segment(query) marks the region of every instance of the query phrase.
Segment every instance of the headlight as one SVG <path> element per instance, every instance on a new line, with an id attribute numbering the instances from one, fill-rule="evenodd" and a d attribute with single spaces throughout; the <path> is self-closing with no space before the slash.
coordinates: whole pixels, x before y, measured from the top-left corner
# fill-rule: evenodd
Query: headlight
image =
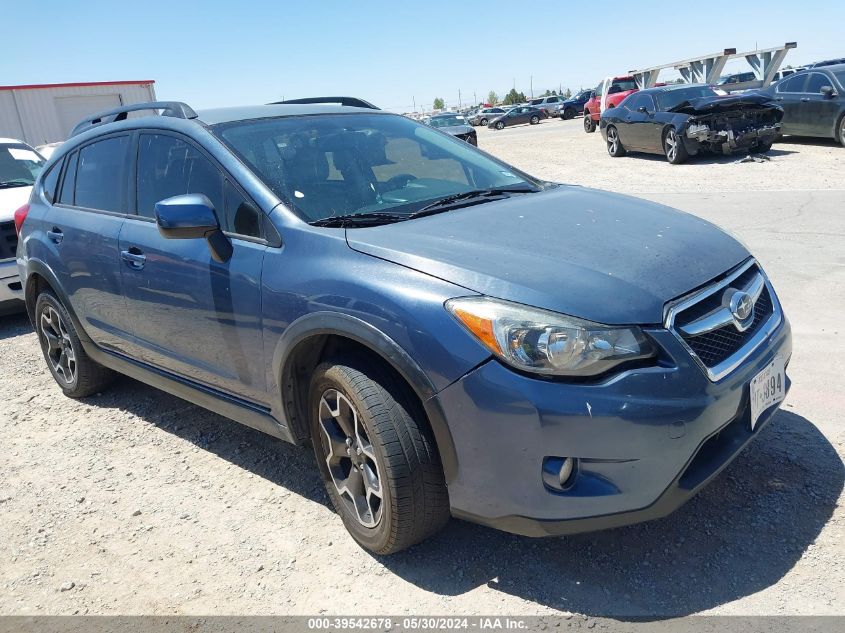
<path id="1" fill-rule="evenodd" d="M 655 354 L 655 349 L 639 328 L 628 326 L 608 326 L 552 312 L 486 297 L 468 297 L 448 300 L 445 304 L 446 309 L 485 346 L 500 359 L 518 369 L 548 375 L 571 376 L 596 376 L 623 362 L 650 357 Z"/>

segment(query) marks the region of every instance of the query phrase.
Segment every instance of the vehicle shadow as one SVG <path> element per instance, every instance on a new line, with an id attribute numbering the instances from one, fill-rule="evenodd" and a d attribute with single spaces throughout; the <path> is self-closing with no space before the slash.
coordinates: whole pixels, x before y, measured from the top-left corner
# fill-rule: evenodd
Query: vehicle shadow
<path id="1" fill-rule="evenodd" d="M 32 326 L 25 312 L 15 312 L 6 314 L 0 313 L 0 340 L 3 340 L 20 336 L 33 331 Z"/>
<path id="2" fill-rule="evenodd" d="M 781 411 L 734 463 L 696 497 L 669 517 L 653 522 L 584 535 L 536 540 L 511 535 L 454 520 L 442 534 L 402 554 L 380 559 L 383 564 L 405 580 L 434 593 L 457 596 L 482 585 L 555 609 L 618 619 L 660 619 L 696 613 L 756 593 L 778 582 L 798 561 L 832 515 L 845 482 L 845 467 L 832 445 L 807 419 L 788 411 Z"/>
<path id="3" fill-rule="evenodd" d="M 729 164 L 736 163 L 748 157 L 749 153 L 745 152 L 737 152 L 737 153 L 726 155 L 707 153 L 702 153 L 687 160 L 683 165 L 696 165 Z M 653 162 L 664 163 L 668 166 L 671 166 L 663 155 L 647 153 L 641 153 L 630 150 L 624 158 L 640 159 Z M 773 146 L 764 156 L 770 159 L 800 153 L 797 151 L 777 148 Z M 752 151 L 749 155 L 756 156 Z"/>
<path id="4" fill-rule="evenodd" d="M 691 614 L 754 594 L 778 582 L 795 565 L 831 517 L 845 483 L 845 467 L 835 449 L 809 420 L 783 409 L 740 456 L 701 493 L 669 517 L 654 522 L 589 534 L 533 540 L 453 519 L 441 534 L 411 549 L 389 557 L 376 557 L 389 571 L 424 590 L 445 596 L 458 596 L 483 586 L 558 610 L 625 620 L 661 619 Z M 120 378 L 113 388 L 89 400 L 94 407 L 123 409 L 246 470 L 310 500 L 330 506 L 311 451 L 272 438 L 128 378 Z"/>

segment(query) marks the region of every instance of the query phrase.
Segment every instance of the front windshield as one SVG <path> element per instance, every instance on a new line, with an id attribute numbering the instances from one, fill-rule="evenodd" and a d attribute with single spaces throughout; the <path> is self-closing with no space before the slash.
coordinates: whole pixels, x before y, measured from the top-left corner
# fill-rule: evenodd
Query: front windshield
<path id="1" fill-rule="evenodd" d="M 659 110 L 663 111 L 667 111 L 683 103 L 697 98 L 719 96 L 710 86 L 698 86 L 688 88 L 676 89 L 663 92 L 656 95 Z"/>
<path id="2" fill-rule="evenodd" d="M 842 71 L 834 71 L 833 73 L 836 78 L 838 81 L 841 87 L 845 87 L 845 70 L 840 70 Z"/>
<path id="3" fill-rule="evenodd" d="M 398 115 L 356 113 L 258 119 L 220 124 L 211 128 L 281 199 L 305 220 L 311 222 L 333 217 L 378 212 L 410 214 L 433 202 L 448 196 L 484 189 L 524 187 L 528 190 L 539 190 L 538 184 L 519 175 L 506 165 L 489 158 L 463 141 Z"/>
<path id="4" fill-rule="evenodd" d="M 430 126 L 438 128 L 454 126 L 460 126 L 467 125 L 465 117 L 458 115 L 450 115 L 446 116 L 440 115 L 442 116 L 433 117 L 430 122 Z"/>
<path id="5" fill-rule="evenodd" d="M 44 165 L 44 160 L 33 149 L 21 144 L 2 144 L 0 148 L 0 188 L 8 188 L 32 186 Z"/>

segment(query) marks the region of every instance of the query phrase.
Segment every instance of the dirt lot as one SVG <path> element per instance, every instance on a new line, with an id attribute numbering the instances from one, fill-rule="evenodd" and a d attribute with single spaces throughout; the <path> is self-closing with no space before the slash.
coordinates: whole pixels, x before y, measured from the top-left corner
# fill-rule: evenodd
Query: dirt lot
<path id="1" fill-rule="evenodd" d="M 447 614 L 533 614 L 573 612 L 583 627 L 604 616 L 675 615 L 705 612 L 727 614 L 845 614 L 845 512 L 842 507 L 845 404 L 842 313 L 845 309 L 845 190 L 842 185 L 845 148 L 822 141 L 777 144 L 768 163 L 732 164 L 735 159 L 709 158 L 674 167 L 657 157 L 608 158 L 598 133 L 586 136 L 578 121 L 551 120 L 534 127 L 479 132 L 480 146 L 544 178 L 640 194 L 705 217 L 733 231 L 752 248 L 771 276 L 794 327 L 793 389 L 783 410 L 758 438 L 711 486 L 671 517 L 649 524 L 562 539 L 530 540 L 454 520 L 438 538 L 392 558 L 373 558 L 355 545 L 330 509 L 309 452 L 276 441 L 126 378 L 106 393 L 79 402 L 63 398 L 47 373 L 31 328 L 24 317 L 0 318 L 0 580 L 0 614 L 265 614 Z"/>

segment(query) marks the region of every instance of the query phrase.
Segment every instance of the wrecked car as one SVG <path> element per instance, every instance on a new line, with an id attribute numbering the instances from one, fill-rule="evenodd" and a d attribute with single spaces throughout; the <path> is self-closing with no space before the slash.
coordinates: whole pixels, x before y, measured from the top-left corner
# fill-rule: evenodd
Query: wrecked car
<path id="1" fill-rule="evenodd" d="M 610 157 L 621 157 L 629 151 L 664 154 L 670 163 L 679 164 L 703 151 L 724 154 L 742 151 L 766 153 L 780 132 L 783 109 L 775 103 L 769 95 L 757 91 L 734 95 L 722 95 L 708 85 L 674 85 L 647 89 L 631 94 L 616 107 L 605 110 L 601 115 L 600 127 Z"/>

